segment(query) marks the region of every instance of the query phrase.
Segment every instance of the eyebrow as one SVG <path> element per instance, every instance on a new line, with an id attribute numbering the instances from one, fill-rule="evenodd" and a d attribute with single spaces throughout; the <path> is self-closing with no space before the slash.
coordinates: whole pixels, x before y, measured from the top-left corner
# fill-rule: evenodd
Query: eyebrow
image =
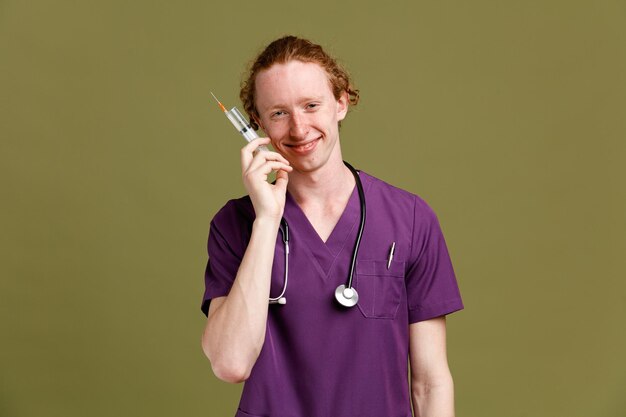
<path id="1" fill-rule="evenodd" d="M 322 101 L 324 97 L 320 95 L 321 96 L 314 96 L 306 97 L 298 101 L 298 104 L 301 104 L 313 101 Z M 267 109 L 266 112 L 272 112 L 276 110 L 281 109 L 288 107 L 287 105 L 280 103 L 272 106 Z"/>

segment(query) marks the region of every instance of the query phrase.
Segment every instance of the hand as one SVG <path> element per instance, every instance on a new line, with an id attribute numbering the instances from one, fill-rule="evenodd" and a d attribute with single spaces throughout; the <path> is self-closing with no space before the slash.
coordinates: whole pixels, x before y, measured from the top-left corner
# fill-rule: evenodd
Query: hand
<path id="1" fill-rule="evenodd" d="M 284 210 L 285 198 L 289 172 L 293 170 L 288 161 L 281 155 L 275 152 L 267 151 L 259 151 L 254 154 L 258 147 L 270 143 L 270 138 L 259 138 L 252 141 L 241 149 L 242 176 L 244 185 L 252 201 L 257 218 L 269 218 L 276 221 L 280 221 Z M 268 175 L 273 171 L 277 171 L 275 184 L 267 183 Z"/>

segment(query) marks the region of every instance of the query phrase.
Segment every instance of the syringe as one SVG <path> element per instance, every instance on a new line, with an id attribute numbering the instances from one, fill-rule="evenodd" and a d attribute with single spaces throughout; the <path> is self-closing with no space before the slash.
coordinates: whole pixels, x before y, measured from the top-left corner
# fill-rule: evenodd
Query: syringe
<path id="1" fill-rule="evenodd" d="M 227 117 L 240 134 L 243 136 L 246 141 L 250 142 L 255 139 L 260 137 L 245 118 L 235 106 L 229 112 L 226 109 L 211 91 L 211 94 Z M 267 146 L 260 146 L 256 149 L 264 151 L 268 151 Z"/>

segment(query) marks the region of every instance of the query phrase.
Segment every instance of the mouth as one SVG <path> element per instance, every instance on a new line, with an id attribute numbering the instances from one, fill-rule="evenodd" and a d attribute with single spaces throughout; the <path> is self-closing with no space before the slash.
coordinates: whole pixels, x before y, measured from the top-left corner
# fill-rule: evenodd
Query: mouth
<path id="1" fill-rule="evenodd" d="M 316 146 L 321 137 L 318 137 L 318 138 L 302 144 L 294 145 L 285 145 L 288 147 L 293 151 L 300 154 L 305 153 L 307 153 L 313 150 Z"/>

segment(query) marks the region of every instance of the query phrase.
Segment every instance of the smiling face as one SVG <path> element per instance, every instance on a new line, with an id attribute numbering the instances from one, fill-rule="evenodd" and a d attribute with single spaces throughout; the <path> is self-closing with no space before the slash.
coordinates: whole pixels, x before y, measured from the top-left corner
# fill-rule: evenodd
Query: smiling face
<path id="1" fill-rule="evenodd" d="M 293 60 L 283 64 L 275 64 L 265 70 L 260 71 L 256 78 L 256 108 L 259 116 L 257 121 L 270 138 L 274 149 L 285 157 L 298 172 L 312 172 L 326 166 L 328 162 L 342 164 L 339 143 L 338 122 L 344 119 L 348 109 L 348 99 L 345 93 L 338 100 L 333 95 L 327 75 L 324 69 L 316 63 L 307 63 Z"/>

